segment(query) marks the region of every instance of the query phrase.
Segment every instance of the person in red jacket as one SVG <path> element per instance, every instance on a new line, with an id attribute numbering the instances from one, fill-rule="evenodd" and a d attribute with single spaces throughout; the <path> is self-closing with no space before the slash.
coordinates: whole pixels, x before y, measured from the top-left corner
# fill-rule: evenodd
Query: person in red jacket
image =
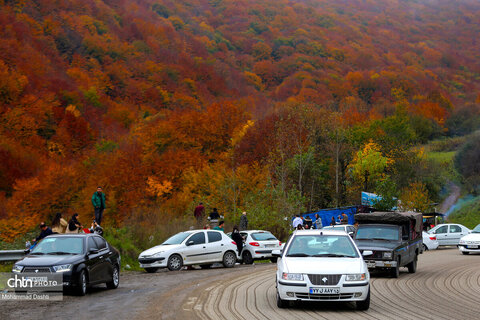
<path id="1" fill-rule="evenodd" d="M 195 208 L 194 213 L 194 217 L 195 217 L 197 221 L 197 225 L 200 226 L 202 225 L 202 223 L 205 211 L 205 207 L 204 207 L 202 202 L 200 202 L 198 206 Z"/>

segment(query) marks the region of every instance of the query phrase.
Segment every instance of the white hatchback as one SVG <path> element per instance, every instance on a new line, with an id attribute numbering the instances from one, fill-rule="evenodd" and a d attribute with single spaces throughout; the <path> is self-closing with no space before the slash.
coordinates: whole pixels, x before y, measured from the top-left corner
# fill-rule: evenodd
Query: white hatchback
<path id="1" fill-rule="evenodd" d="M 457 245 L 459 244 L 460 238 L 470 233 L 470 229 L 460 224 L 439 224 L 433 228 L 428 231 L 428 234 L 435 235 L 438 242 L 440 246 Z"/>
<path id="2" fill-rule="evenodd" d="M 472 230 L 470 234 L 466 235 L 460 239 L 458 246 L 459 250 L 464 254 L 475 253 L 480 253 L 480 224 L 479 224 Z"/>
<path id="3" fill-rule="evenodd" d="M 276 278 L 277 294 L 277 307 L 282 308 L 287 306 L 288 301 L 354 301 L 358 310 L 367 310 L 370 305 L 370 277 L 367 266 L 361 254 L 353 240 L 344 231 L 326 230 L 299 230 L 294 232 L 281 253 L 278 249 L 272 253 L 278 257 Z M 363 255 L 371 255 L 373 251 L 365 251 Z"/>
<path id="4" fill-rule="evenodd" d="M 282 244 L 271 232 L 262 230 L 246 230 L 244 231 L 240 231 L 241 236 L 244 238 L 244 246 L 242 250 L 241 257 L 243 263 L 248 264 L 252 264 L 254 260 L 265 259 L 269 259 L 273 262 L 277 262 L 277 258 L 272 256 L 272 250 L 281 250 Z"/>
<path id="5" fill-rule="evenodd" d="M 203 268 L 207 268 L 216 263 L 222 263 L 226 267 L 234 267 L 237 261 L 236 246 L 235 242 L 222 232 L 214 230 L 189 230 L 191 231 L 181 232 L 171 237 L 161 244 L 145 251 L 140 254 L 138 259 L 141 267 L 148 272 L 154 272 L 160 268 L 167 268 L 172 271 L 179 270 L 185 265 L 199 265 Z"/>

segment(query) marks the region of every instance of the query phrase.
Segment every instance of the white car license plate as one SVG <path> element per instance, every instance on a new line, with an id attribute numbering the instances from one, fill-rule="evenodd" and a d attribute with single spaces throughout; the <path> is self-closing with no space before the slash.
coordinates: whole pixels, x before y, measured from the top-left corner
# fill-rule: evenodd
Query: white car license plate
<path id="1" fill-rule="evenodd" d="M 478 249 L 478 245 L 467 245 L 467 249 Z"/>
<path id="2" fill-rule="evenodd" d="M 338 288 L 310 288 L 309 290 L 310 294 L 339 294 L 340 289 Z"/>
<path id="3" fill-rule="evenodd" d="M 375 262 L 366 262 L 368 268 L 374 268 L 375 266 Z"/>
<path id="4" fill-rule="evenodd" d="M 274 244 L 266 244 L 265 247 L 267 248 L 271 248 L 277 246 Z"/>

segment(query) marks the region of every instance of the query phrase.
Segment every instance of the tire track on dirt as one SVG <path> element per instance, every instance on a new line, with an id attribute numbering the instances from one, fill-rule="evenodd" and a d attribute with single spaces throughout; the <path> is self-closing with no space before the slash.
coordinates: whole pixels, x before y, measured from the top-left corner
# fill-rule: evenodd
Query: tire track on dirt
<path id="1" fill-rule="evenodd" d="M 477 297 L 480 292 L 480 255 L 463 256 L 455 249 L 442 249 L 428 252 L 419 257 L 417 274 L 410 274 L 403 267 L 400 277 L 396 279 L 374 274 L 371 279 L 372 300 L 370 310 L 361 312 L 356 311 L 352 303 L 339 302 L 331 303 L 302 303 L 286 309 L 280 309 L 276 307 L 275 265 L 265 266 L 265 270 L 260 270 L 223 282 L 216 289 L 211 289 L 209 294 L 199 294 L 195 305 L 201 306 L 201 312 L 190 313 L 202 319 L 353 319 L 373 319 L 377 320 L 390 319 L 477 319 L 480 301 Z"/>

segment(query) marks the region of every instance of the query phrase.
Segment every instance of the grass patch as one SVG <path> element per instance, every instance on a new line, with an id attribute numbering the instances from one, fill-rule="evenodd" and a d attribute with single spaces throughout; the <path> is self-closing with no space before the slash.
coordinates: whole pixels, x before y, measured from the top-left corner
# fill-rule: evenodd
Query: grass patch
<path id="1" fill-rule="evenodd" d="M 453 160 L 456 153 L 455 151 L 438 152 L 430 151 L 425 153 L 428 160 L 434 163 L 434 167 L 440 169 L 439 175 L 444 177 L 448 180 L 457 182 L 461 181 L 461 177 L 455 168 Z"/>
<path id="2" fill-rule="evenodd" d="M 14 262 L 0 262 L 0 272 L 11 272 L 12 270 L 12 268 L 14 264 Z"/>
<path id="3" fill-rule="evenodd" d="M 0 241 L 0 250 L 21 250 L 25 249 L 25 245 L 26 241 L 30 241 L 35 238 L 40 234 L 40 229 L 35 229 L 17 238 L 12 242 L 10 242 Z"/>
<path id="4" fill-rule="evenodd" d="M 459 208 L 455 210 L 449 215 L 448 220 L 453 223 L 458 223 L 463 225 L 468 228 L 473 229 L 476 225 L 480 224 L 480 197 L 476 197 L 468 201 Z"/>

